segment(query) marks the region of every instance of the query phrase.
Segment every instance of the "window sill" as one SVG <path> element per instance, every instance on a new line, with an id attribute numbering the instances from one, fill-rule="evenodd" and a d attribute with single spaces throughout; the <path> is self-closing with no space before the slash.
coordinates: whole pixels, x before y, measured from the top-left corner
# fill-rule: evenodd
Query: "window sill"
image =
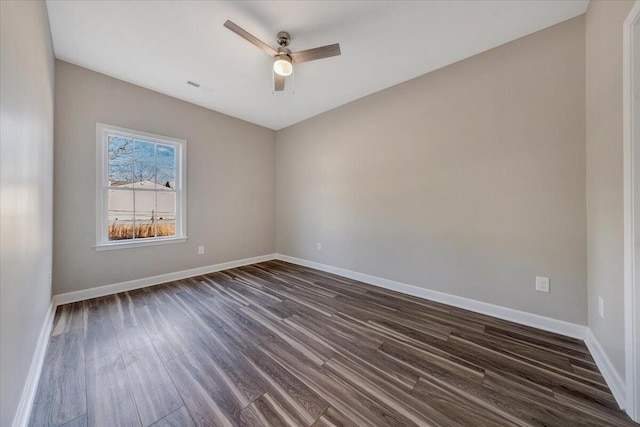
<path id="1" fill-rule="evenodd" d="M 114 243 L 109 243 L 95 246 L 94 249 L 97 251 L 101 251 L 136 248 L 148 246 L 167 245 L 165 244 L 183 243 L 187 241 L 188 237 L 176 237 L 172 238 L 156 239 L 148 241 L 144 241 L 138 240 Z"/>

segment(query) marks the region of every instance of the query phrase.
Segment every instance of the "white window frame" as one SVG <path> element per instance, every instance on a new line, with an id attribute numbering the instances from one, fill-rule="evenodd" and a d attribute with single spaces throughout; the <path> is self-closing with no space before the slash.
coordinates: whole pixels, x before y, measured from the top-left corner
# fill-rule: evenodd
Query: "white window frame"
<path id="1" fill-rule="evenodd" d="M 188 238 L 186 226 L 187 210 L 186 179 L 186 155 L 187 141 L 126 128 L 100 123 L 96 123 L 96 243 L 95 250 L 100 251 L 105 250 L 120 249 L 186 242 Z M 114 135 L 172 146 L 176 148 L 175 177 L 176 211 L 176 235 L 169 237 L 159 237 L 110 241 L 108 237 L 108 191 L 109 187 L 108 164 L 108 139 L 109 135 Z"/>

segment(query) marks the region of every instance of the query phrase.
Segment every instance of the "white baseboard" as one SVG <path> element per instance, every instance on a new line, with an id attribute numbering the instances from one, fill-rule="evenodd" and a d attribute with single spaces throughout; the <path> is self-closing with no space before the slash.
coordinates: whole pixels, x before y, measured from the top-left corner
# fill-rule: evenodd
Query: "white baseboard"
<path id="1" fill-rule="evenodd" d="M 625 409 L 626 392 L 625 383 L 619 375 L 610 360 L 607 356 L 599 342 L 589 328 L 586 333 L 585 343 L 597 366 L 604 378 L 608 386 L 621 409 Z"/>
<path id="2" fill-rule="evenodd" d="M 275 259 L 275 253 L 266 255 L 249 258 L 217 264 L 149 277 L 118 283 L 72 292 L 55 295 L 53 299 L 55 307 L 56 306 L 70 303 L 132 290 L 173 281 L 243 266 Z"/>
<path id="3" fill-rule="evenodd" d="M 450 305 L 483 314 L 563 335 L 581 340 L 585 340 L 586 326 L 576 324 L 539 315 L 462 297 L 373 276 L 298 258 L 280 254 L 276 254 L 276 259 L 316 269 L 363 282 L 365 283 L 417 297 Z"/>
<path id="4" fill-rule="evenodd" d="M 28 376 L 12 426 L 17 427 L 26 427 L 31 413 L 54 319 L 55 308 L 60 305 L 187 278 L 275 259 L 331 273 L 409 295 L 450 305 L 483 314 L 575 338 L 584 340 L 596 363 L 621 409 L 625 408 L 625 385 L 592 332 L 584 326 L 547 317 L 415 286 L 281 254 L 270 254 L 250 258 L 123 282 L 54 296 L 40 333 Z"/>
<path id="5" fill-rule="evenodd" d="M 44 361 L 49 341 L 49 337 L 52 328 L 55 311 L 55 307 L 52 301 L 49 307 L 39 335 L 35 351 L 32 360 L 28 375 L 22 392 L 18 407 L 12 425 L 14 427 L 25 427 L 28 425 Z"/>

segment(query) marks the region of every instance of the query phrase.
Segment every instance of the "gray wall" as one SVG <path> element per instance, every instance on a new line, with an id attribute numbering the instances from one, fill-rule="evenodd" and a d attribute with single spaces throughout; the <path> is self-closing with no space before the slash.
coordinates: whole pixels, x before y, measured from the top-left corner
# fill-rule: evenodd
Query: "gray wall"
<path id="1" fill-rule="evenodd" d="M 585 15 L 359 100 L 277 132 L 277 248 L 279 253 L 584 325 L 587 321 L 585 178 L 585 70 L 584 45 Z M 534 278 L 537 274 L 551 278 L 551 294 L 534 291 Z M 316 251 L 316 242 L 322 242 L 322 252 Z"/>
<path id="2" fill-rule="evenodd" d="M 591 1 L 586 16 L 586 115 L 588 251 L 588 321 L 589 327 L 600 343 L 620 375 L 624 379 L 624 309 L 623 232 L 623 130 L 622 107 L 622 25 L 633 4 L 633 1 Z M 598 311 L 598 297 L 604 298 L 604 318 L 600 318 Z"/>
<path id="3" fill-rule="evenodd" d="M 55 134 L 55 176 L 53 290 L 57 294 L 272 253 L 275 249 L 275 132 L 270 130 L 63 62 L 56 61 Z M 96 221 L 95 126 L 96 121 L 187 140 L 187 224 L 189 240 L 185 243 L 97 252 L 94 250 Z M 198 245 L 206 245 L 205 255 L 197 255 Z"/>
<path id="4" fill-rule="evenodd" d="M 0 207 L 0 426 L 10 426 L 16 412 L 51 299 L 50 276 L 52 258 L 53 118 L 54 92 L 54 58 L 46 7 L 43 1 L 25 2 L 1 1 L 0 6 Z"/>

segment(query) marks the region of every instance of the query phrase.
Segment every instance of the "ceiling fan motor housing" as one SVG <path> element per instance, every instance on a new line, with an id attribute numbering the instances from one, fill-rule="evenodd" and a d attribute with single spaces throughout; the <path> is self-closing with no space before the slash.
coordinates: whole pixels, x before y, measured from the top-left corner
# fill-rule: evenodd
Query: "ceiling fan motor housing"
<path id="1" fill-rule="evenodd" d="M 289 33 L 284 31 L 282 31 L 277 33 L 277 41 L 279 46 L 284 47 L 288 46 L 290 42 L 291 38 Z"/>

